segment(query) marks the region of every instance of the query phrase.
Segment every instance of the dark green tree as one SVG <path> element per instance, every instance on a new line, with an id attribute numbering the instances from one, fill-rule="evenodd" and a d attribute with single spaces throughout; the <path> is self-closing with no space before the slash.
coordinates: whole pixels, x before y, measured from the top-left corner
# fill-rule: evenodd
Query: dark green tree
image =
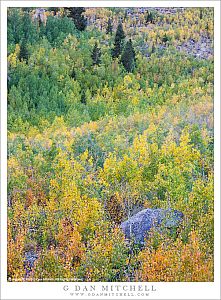
<path id="1" fill-rule="evenodd" d="M 81 100 L 80 100 L 82 104 L 85 104 L 86 106 L 86 95 L 84 89 L 81 94 Z"/>
<path id="2" fill-rule="evenodd" d="M 76 74 L 75 69 L 73 69 L 70 76 L 71 76 L 71 78 L 75 80 L 76 78 Z"/>
<path id="3" fill-rule="evenodd" d="M 98 43 L 96 42 L 93 49 L 92 54 L 91 56 L 93 61 L 93 65 L 99 65 L 101 61 L 101 51 L 99 47 L 98 48 Z"/>
<path id="4" fill-rule="evenodd" d="M 85 8 L 79 7 L 69 7 L 65 8 L 65 9 L 67 13 L 67 17 L 71 18 L 72 19 L 74 23 L 76 28 L 81 31 L 84 31 L 86 29 L 87 23 L 87 19 L 82 15 L 85 11 Z"/>
<path id="5" fill-rule="evenodd" d="M 124 17 L 124 21 L 126 21 L 127 17 L 127 10 L 125 10 Z"/>
<path id="6" fill-rule="evenodd" d="M 22 10 L 23 11 L 28 13 L 32 11 L 32 8 L 30 7 L 23 7 Z"/>
<path id="7" fill-rule="evenodd" d="M 203 10 L 204 9 L 200 8 L 200 16 L 199 16 L 201 20 L 203 17 Z"/>
<path id="8" fill-rule="evenodd" d="M 153 42 L 151 50 L 151 54 L 155 52 L 156 50 L 155 44 Z"/>
<path id="9" fill-rule="evenodd" d="M 131 38 L 126 44 L 123 52 L 121 57 L 121 61 L 123 65 L 127 72 L 132 72 L 134 69 L 135 68 L 136 56 L 132 43 Z"/>
<path id="10" fill-rule="evenodd" d="M 154 16 L 152 12 L 151 11 L 147 11 L 146 19 L 146 23 L 154 23 Z"/>
<path id="11" fill-rule="evenodd" d="M 169 40 L 169 38 L 167 34 L 165 33 L 163 37 L 162 36 L 162 41 L 163 43 L 167 43 Z"/>
<path id="12" fill-rule="evenodd" d="M 114 47 L 112 51 L 112 57 L 114 58 L 119 57 L 122 52 L 124 44 L 125 35 L 121 21 L 118 25 L 117 29 L 114 43 Z"/>
<path id="13" fill-rule="evenodd" d="M 28 59 L 28 53 L 27 46 L 24 39 L 21 41 L 20 48 L 19 58 L 20 62 L 22 60 L 27 61 Z"/>
<path id="14" fill-rule="evenodd" d="M 208 33 L 209 27 L 208 22 L 205 27 L 205 29 Z"/>
<path id="15" fill-rule="evenodd" d="M 59 11 L 59 7 L 51 7 L 49 8 L 48 9 L 48 10 L 53 12 L 55 16 Z"/>
<path id="16" fill-rule="evenodd" d="M 112 36 L 113 28 L 113 27 L 111 19 L 109 17 L 107 25 L 106 34 L 111 34 Z"/>

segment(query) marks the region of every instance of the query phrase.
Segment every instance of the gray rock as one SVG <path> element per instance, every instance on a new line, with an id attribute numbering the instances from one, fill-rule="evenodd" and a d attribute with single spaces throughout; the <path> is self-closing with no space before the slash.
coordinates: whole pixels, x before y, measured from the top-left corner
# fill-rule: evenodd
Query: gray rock
<path id="1" fill-rule="evenodd" d="M 24 264 L 26 273 L 25 276 L 27 277 L 32 270 L 34 266 L 35 261 L 38 257 L 38 255 L 32 250 L 25 252 L 25 257 Z"/>
<path id="2" fill-rule="evenodd" d="M 130 218 L 126 221 L 120 224 L 120 226 L 123 231 L 125 235 L 125 238 L 129 240 L 133 240 L 135 244 L 144 244 L 145 237 L 148 237 L 148 233 L 152 227 L 157 228 L 163 227 L 170 228 L 178 227 L 183 218 L 183 213 L 179 211 L 170 209 L 165 210 L 163 209 L 144 209 Z"/>
<path id="3" fill-rule="evenodd" d="M 33 20 L 39 20 L 43 23 L 47 22 L 46 21 L 45 9 L 43 8 L 36 8 L 35 12 L 33 16 Z"/>

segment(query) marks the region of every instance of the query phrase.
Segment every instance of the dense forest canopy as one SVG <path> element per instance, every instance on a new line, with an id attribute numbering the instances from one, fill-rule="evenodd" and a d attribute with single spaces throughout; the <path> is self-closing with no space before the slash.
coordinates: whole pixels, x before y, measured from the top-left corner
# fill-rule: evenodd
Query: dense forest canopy
<path id="1" fill-rule="evenodd" d="M 31 281 L 55 278 L 62 280 L 76 278 L 80 281 L 213 281 L 213 71 L 213 10 L 209 8 L 52 8 L 43 9 L 29 8 L 8 8 L 8 209 L 8 279 L 15 281 L 24 280 Z M 177 230 L 161 232 L 152 231 L 144 247 L 128 244 L 120 227 L 120 223 L 144 208 L 177 209 L 184 214 L 183 224 Z"/>

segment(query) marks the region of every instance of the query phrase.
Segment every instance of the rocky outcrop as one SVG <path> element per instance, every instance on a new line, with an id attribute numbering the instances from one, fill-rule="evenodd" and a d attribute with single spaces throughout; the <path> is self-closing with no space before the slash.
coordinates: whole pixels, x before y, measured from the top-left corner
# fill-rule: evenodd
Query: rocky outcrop
<path id="1" fill-rule="evenodd" d="M 145 238 L 148 237 L 148 233 L 151 228 L 163 228 L 171 228 L 178 227 L 183 218 L 183 213 L 179 211 L 170 209 L 165 210 L 163 209 L 144 209 L 127 220 L 128 221 L 122 222 L 120 226 L 124 233 L 126 239 L 134 241 L 134 243 L 139 244 L 144 244 Z"/>
<path id="2" fill-rule="evenodd" d="M 178 51 L 185 52 L 189 55 L 191 55 L 195 57 L 195 58 L 204 59 L 208 59 L 213 57 L 213 48 L 211 39 L 207 38 L 209 37 L 202 36 L 199 41 L 196 41 L 192 39 L 189 40 L 176 47 Z"/>
<path id="3" fill-rule="evenodd" d="M 46 12 L 44 8 L 36 8 L 35 13 L 34 12 L 32 19 L 33 17 L 33 20 L 41 23 L 46 24 L 47 17 L 46 16 L 45 12 Z"/>

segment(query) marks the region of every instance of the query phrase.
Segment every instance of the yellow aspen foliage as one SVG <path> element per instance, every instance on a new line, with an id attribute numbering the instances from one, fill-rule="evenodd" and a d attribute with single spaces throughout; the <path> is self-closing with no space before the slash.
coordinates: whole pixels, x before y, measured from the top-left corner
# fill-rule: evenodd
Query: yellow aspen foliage
<path id="1" fill-rule="evenodd" d="M 20 52 L 20 48 L 19 44 L 16 44 L 14 53 L 11 53 L 8 57 L 8 63 L 13 67 L 11 68 L 15 68 L 17 66 L 18 60 L 18 56 Z"/>
<path id="2" fill-rule="evenodd" d="M 139 136 L 135 137 L 133 142 L 133 146 L 130 150 L 131 154 L 131 158 L 136 159 L 138 162 L 140 167 L 144 164 L 148 164 L 149 162 L 149 149 L 147 141 L 147 136 L 145 131 L 144 134 Z"/>

